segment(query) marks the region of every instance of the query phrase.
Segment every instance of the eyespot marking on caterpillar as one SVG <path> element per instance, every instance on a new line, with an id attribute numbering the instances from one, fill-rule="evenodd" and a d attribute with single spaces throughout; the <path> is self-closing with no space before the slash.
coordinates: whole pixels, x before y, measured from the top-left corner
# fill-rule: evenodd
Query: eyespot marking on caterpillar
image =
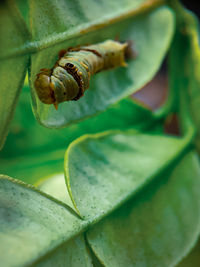
<path id="1" fill-rule="evenodd" d="M 53 104 L 57 110 L 59 104 L 65 101 L 77 101 L 83 96 L 85 91 L 89 88 L 89 83 L 91 75 L 95 74 L 104 70 L 111 69 L 117 67 L 127 67 L 125 60 L 135 57 L 135 53 L 132 47 L 132 42 L 128 41 L 122 43 L 118 41 L 108 40 L 98 44 L 74 47 L 63 49 L 59 52 L 59 57 L 52 69 L 43 68 L 36 76 L 34 84 L 36 92 L 40 101 L 46 104 Z"/>
<path id="2" fill-rule="evenodd" d="M 67 63 L 66 66 L 66 67 L 73 68 L 75 66 L 71 63 Z"/>

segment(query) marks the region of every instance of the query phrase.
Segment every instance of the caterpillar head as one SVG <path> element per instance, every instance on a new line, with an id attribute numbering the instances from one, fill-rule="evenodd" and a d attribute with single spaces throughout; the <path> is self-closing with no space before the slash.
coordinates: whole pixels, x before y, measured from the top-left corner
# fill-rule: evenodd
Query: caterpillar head
<path id="1" fill-rule="evenodd" d="M 52 70 L 46 69 L 41 69 L 41 71 L 37 76 L 34 85 L 38 96 L 41 101 L 42 102 L 46 104 L 53 104 L 57 111 L 58 107 L 58 104 L 64 102 L 64 101 L 77 100 L 76 98 L 79 92 L 79 86 L 72 76 L 64 69 L 58 66 Z"/>
<path id="2" fill-rule="evenodd" d="M 53 86 L 52 82 L 51 84 L 51 79 L 50 74 L 51 76 L 51 70 L 45 69 L 41 69 L 41 71 L 38 75 L 37 73 L 37 77 L 34 83 L 35 88 L 38 96 L 41 101 L 46 104 L 54 104 L 56 101 Z"/>

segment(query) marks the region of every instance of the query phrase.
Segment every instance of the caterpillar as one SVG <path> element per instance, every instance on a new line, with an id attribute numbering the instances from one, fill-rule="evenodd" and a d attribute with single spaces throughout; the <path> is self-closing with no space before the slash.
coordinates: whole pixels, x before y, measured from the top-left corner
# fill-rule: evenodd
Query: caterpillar
<path id="1" fill-rule="evenodd" d="M 58 104 L 65 101 L 77 100 L 84 95 L 85 90 L 89 88 L 89 83 L 91 75 L 95 74 L 103 70 L 111 69 L 115 67 L 126 66 L 125 59 L 131 56 L 130 42 L 126 42 L 122 43 L 117 41 L 107 40 L 102 43 L 66 49 L 59 52 L 59 58 L 52 69 L 40 69 L 41 72 L 37 74 L 34 84 L 39 100 L 46 104 L 53 104 L 56 109 L 58 109 Z"/>

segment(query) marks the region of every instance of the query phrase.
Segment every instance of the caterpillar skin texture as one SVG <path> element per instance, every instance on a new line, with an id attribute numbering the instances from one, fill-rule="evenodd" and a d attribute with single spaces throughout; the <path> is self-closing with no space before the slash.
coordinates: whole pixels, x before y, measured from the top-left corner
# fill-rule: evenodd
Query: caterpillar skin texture
<path id="1" fill-rule="evenodd" d="M 37 76 L 34 85 L 38 96 L 41 101 L 46 104 L 53 104 L 57 110 L 59 103 L 72 100 L 77 100 L 84 95 L 85 90 L 89 88 L 89 83 L 91 75 L 95 74 L 101 71 L 121 66 L 126 66 L 125 57 L 127 51 L 130 45 L 128 42 L 122 43 L 108 39 L 107 41 L 97 44 L 68 49 L 67 51 L 61 50 L 60 53 L 60 57 L 52 69 L 41 69 L 41 72 Z"/>

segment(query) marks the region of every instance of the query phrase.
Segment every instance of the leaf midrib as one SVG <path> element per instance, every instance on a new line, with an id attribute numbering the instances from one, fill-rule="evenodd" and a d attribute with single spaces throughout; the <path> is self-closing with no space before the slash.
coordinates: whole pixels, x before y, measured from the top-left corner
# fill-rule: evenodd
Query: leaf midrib
<path id="1" fill-rule="evenodd" d="M 76 27 L 76 30 L 68 30 L 64 32 L 56 34 L 45 39 L 46 40 L 36 41 L 29 41 L 25 42 L 22 46 L 15 48 L 10 51 L 9 51 L 7 55 L 0 56 L 0 60 L 2 60 L 19 56 L 36 53 L 37 52 L 47 48 L 63 42 L 67 40 L 70 40 L 84 34 L 85 35 L 95 31 L 103 28 L 109 25 L 109 26 L 127 19 L 141 15 L 147 12 L 149 12 L 166 3 L 166 0 L 146 0 L 148 1 L 144 3 L 139 7 L 134 9 L 128 10 L 125 12 L 117 16 L 102 20 L 91 25 L 91 23 L 85 23 L 84 27 L 80 26 Z"/>
<path id="2" fill-rule="evenodd" d="M 158 171 L 154 176 L 149 177 L 146 183 L 142 184 L 138 189 L 133 191 L 126 196 L 121 202 L 116 204 L 113 208 L 98 216 L 90 218 L 88 218 L 84 220 L 80 218 L 78 214 L 76 215 L 75 215 L 73 210 L 64 203 L 45 193 L 30 185 L 20 181 L 21 180 L 17 180 L 7 177 L 3 179 L 7 179 L 12 182 L 26 188 L 30 190 L 33 190 L 52 201 L 56 202 L 58 205 L 62 206 L 67 209 L 67 211 L 76 216 L 79 221 L 80 219 L 80 224 L 76 231 L 72 234 L 71 234 L 65 239 L 57 240 L 57 242 L 55 242 L 55 246 L 54 246 L 49 249 L 47 247 L 47 250 L 42 252 L 39 258 L 34 258 L 25 266 L 31 266 L 40 259 L 44 257 L 47 253 L 50 254 L 57 248 L 68 242 L 69 240 L 74 238 L 80 234 L 86 231 L 91 227 L 113 212 L 115 210 L 121 206 L 131 198 L 140 193 L 144 186 L 147 186 L 153 181 L 168 168 L 170 167 L 168 166 L 173 166 L 175 162 L 179 160 L 190 151 L 193 149 L 191 145 L 190 135 L 189 137 L 188 135 L 182 138 L 185 140 L 182 140 L 183 144 L 181 147 L 174 156 L 172 160 L 167 161 Z"/>

